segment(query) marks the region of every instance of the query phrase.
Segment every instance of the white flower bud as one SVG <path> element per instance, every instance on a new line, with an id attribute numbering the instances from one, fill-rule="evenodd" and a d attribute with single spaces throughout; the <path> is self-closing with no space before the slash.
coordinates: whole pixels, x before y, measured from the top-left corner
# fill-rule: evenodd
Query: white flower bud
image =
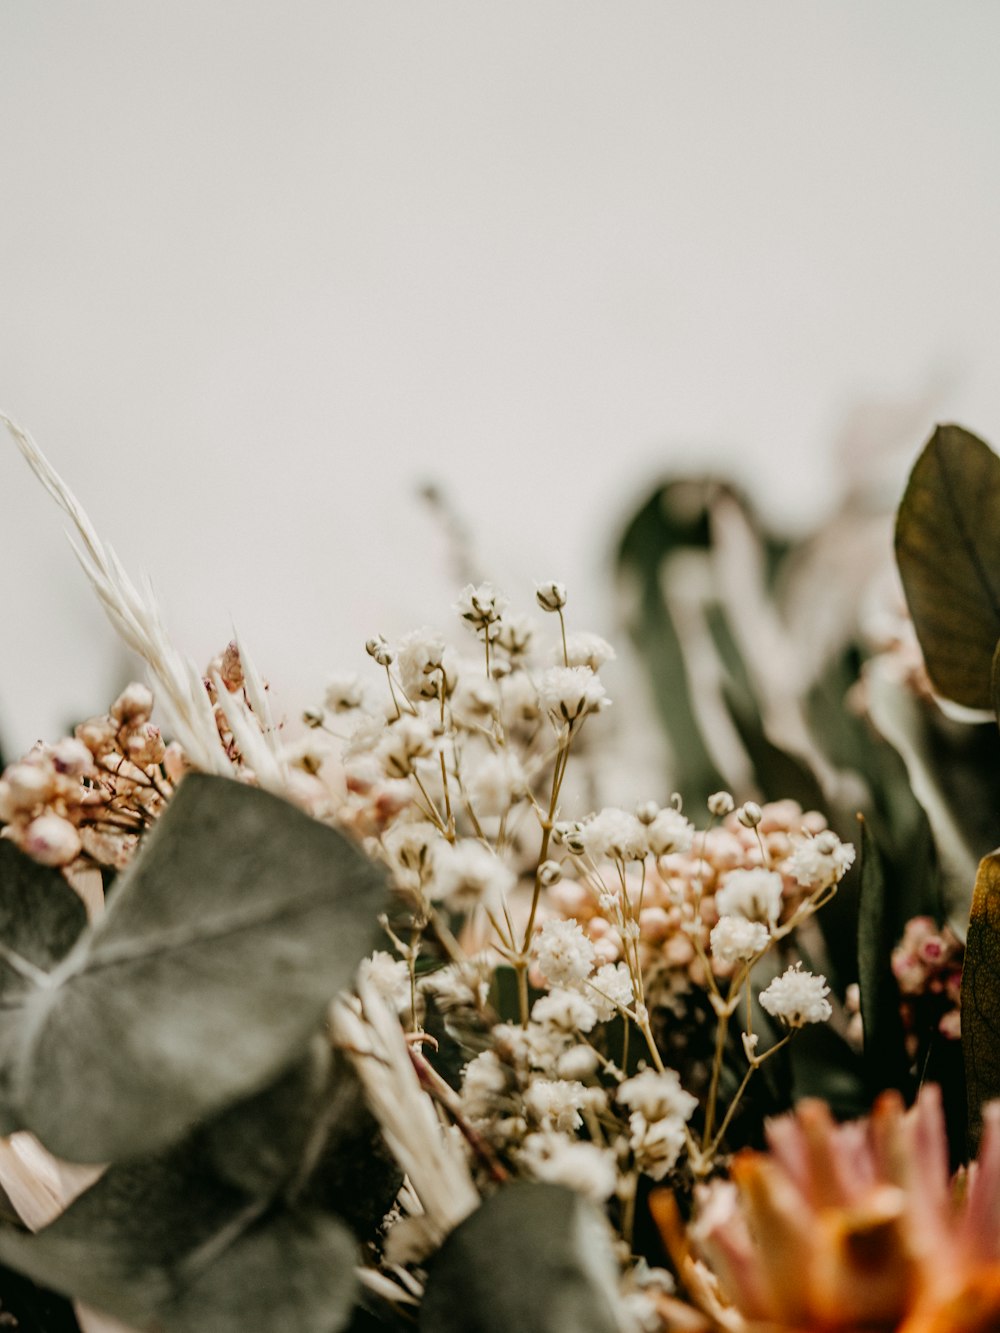
<path id="1" fill-rule="evenodd" d="M 562 869 L 559 863 L 553 860 L 547 860 L 540 865 L 538 869 L 538 879 L 540 884 L 544 887 L 550 887 L 558 882 L 562 877 Z"/>
<path id="2" fill-rule="evenodd" d="M 660 811 L 660 806 L 654 801 L 647 801 L 637 805 L 635 813 L 641 823 L 648 826 L 653 823 Z"/>
<path id="3" fill-rule="evenodd" d="M 55 774 L 51 766 L 21 761 L 11 765 L 4 771 L 5 795 L 5 803 L 18 812 L 25 812 L 36 806 L 44 804 L 52 795 L 55 789 Z"/>
<path id="4" fill-rule="evenodd" d="M 110 716 L 121 723 L 139 724 L 148 720 L 153 710 L 153 696 L 148 687 L 138 682 L 131 682 L 116 700 L 110 710 Z"/>
<path id="5" fill-rule="evenodd" d="M 707 803 L 709 811 L 715 817 L 724 817 L 735 809 L 735 803 L 731 794 L 726 791 L 719 791 L 709 796 Z"/>
<path id="6" fill-rule="evenodd" d="M 762 811 L 759 805 L 752 801 L 748 801 L 742 805 L 737 813 L 737 819 L 745 828 L 756 828 L 760 823 L 762 819 Z"/>
<path id="7" fill-rule="evenodd" d="M 366 651 L 380 667 L 388 667 L 394 661 L 394 654 L 383 635 L 378 635 L 368 640 L 365 645 Z"/>
<path id="8" fill-rule="evenodd" d="M 75 777 L 91 772 L 93 768 L 93 757 L 90 750 L 81 740 L 73 738 L 65 738 L 53 745 L 51 753 L 53 762 L 57 771 L 67 776 Z"/>
<path id="9" fill-rule="evenodd" d="M 302 720 L 305 725 L 311 729 L 317 729 L 323 726 L 325 719 L 325 715 L 322 709 L 310 707 L 305 709 L 302 714 Z"/>
<path id="10" fill-rule="evenodd" d="M 540 607 L 546 612 L 555 613 L 559 611 L 566 605 L 567 593 L 565 585 L 555 581 L 551 581 L 536 585 L 536 599 Z"/>
<path id="11" fill-rule="evenodd" d="M 55 814 L 44 814 L 32 821 L 25 830 L 20 844 L 25 853 L 40 864 L 54 867 L 68 865 L 80 855 L 81 841 L 76 828 L 67 820 Z"/>

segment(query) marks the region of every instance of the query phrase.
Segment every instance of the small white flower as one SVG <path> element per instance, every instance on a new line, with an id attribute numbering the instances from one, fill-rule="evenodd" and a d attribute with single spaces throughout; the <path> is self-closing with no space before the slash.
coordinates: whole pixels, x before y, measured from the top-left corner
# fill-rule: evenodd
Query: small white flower
<path id="1" fill-rule="evenodd" d="M 591 712 L 596 712 L 609 705 L 604 686 L 589 667 L 553 667 L 544 672 L 539 683 L 539 696 L 543 705 L 550 713 L 567 722 L 572 722 Z"/>
<path id="2" fill-rule="evenodd" d="M 588 998 L 577 991 L 555 988 L 539 998 L 532 1007 L 531 1017 L 534 1022 L 548 1024 L 565 1033 L 590 1032 L 597 1022 L 597 1010 Z"/>
<path id="3" fill-rule="evenodd" d="M 634 997 L 634 988 L 626 963 L 607 963 L 598 968 L 590 979 L 586 991 L 587 996 L 596 1007 L 599 1022 L 607 1022 L 618 1012 L 619 1006 L 626 1007 L 631 1004 Z"/>
<path id="4" fill-rule="evenodd" d="M 428 821 L 397 822 L 383 835 L 382 842 L 392 863 L 403 869 L 421 876 L 429 871 L 436 849 L 444 845 L 444 838 L 437 828 Z"/>
<path id="5" fill-rule="evenodd" d="M 649 1124 L 669 1119 L 681 1125 L 687 1121 L 697 1107 L 697 1099 L 682 1088 L 678 1072 L 668 1068 L 660 1072 L 647 1068 L 621 1084 L 617 1091 L 617 1100 L 642 1115 Z"/>
<path id="6" fill-rule="evenodd" d="M 747 828 L 756 828 L 760 823 L 763 817 L 762 809 L 756 802 L 748 801 L 743 804 L 737 812 L 737 818 L 740 824 Z"/>
<path id="7" fill-rule="evenodd" d="M 514 1082 L 513 1072 L 501 1062 L 493 1051 L 484 1051 L 473 1059 L 464 1069 L 460 1095 L 463 1109 L 468 1117 L 475 1121 L 488 1120 L 497 1113 L 499 1104 L 510 1095 Z"/>
<path id="8" fill-rule="evenodd" d="M 562 1185 L 578 1192 L 598 1203 L 604 1203 L 616 1189 L 617 1171 L 613 1152 L 590 1142 L 580 1142 L 554 1132 L 532 1133 L 524 1141 L 519 1160 L 536 1180 Z"/>
<path id="9" fill-rule="evenodd" d="M 811 890 L 828 888 L 840 881 L 855 860 L 855 850 L 852 844 L 844 843 L 830 830 L 826 830 L 813 837 L 800 841 L 786 863 L 786 869 L 802 887 Z"/>
<path id="10" fill-rule="evenodd" d="M 551 987 L 573 987 L 589 976 L 592 970 L 595 958 L 595 947 L 575 920 L 554 919 L 545 922 L 533 942 L 533 950 L 539 971 Z"/>
<path id="11" fill-rule="evenodd" d="M 562 1052 L 557 1058 L 555 1068 L 558 1078 L 581 1081 L 592 1077 L 596 1072 L 600 1063 L 598 1053 L 587 1045 L 577 1044 Z"/>
<path id="12" fill-rule="evenodd" d="M 771 1015 L 780 1019 L 792 1028 L 801 1028 L 807 1023 L 824 1022 L 832 1016 L 832 1008 L 826 997 L 830 992 L 824 976 L 804 971 L 800 962 L 788 968 L 783 975 L 774 979 L 760 995 L 761 1006 Z"/>
<path id="13" fill-rule="evenodd" d="M 478 816 L 496 816 L 505 814 L 515 802 L 523 798 L 527 792 L 527 779 L 519 759 L 508 748 L 498 753 L 488 753 L 480 758 L 466 779 L 470 800 Z"/>
<path id="14" fill-rule="evenodd" d="M 392 664 L 395 655 L 387 641 L 381 634 L 368 639 L 365 646 L 366 651 L 380 667 L 387 667 Z"/>
<path id="15" fill-rule="evenodd" d="M 451 702 L 452 715 L 456 725 L 472 731 L 489 726 L 498 713 L 500 706 L 500 695 L 496 682 L 485 678 L 482 674 L 466 671 L 459 673 Z"/>
<path id="16" fill-rule="evenodd" d="M 643 860 L 647 853 L 647 830 L 635 815 L 614 807 L 606 807 L 583 824 L 579 832 L 579 839 L 586 854 L 596 861 L 606 858 L 623 861 Z"/>
<path id="17" fill-rule="evenodd" d="M 709 812 L 716 817 L 723 817 L 735 810 L 735 803 L 731 794 L 727 791 L 719 791 L 709 796 L 707 802 Z"/>
<path id="18" fill-rule="evenodd" d="M 403 1012 L 409 1008 L 411 1000 L 409 967 L 405 961 L 395 958 L 386 951 L 376 951 L 368 958 L 363 959 L 358 969 L 359 978 L 370 985 L 392 1007 L 398 1012 Z"/>
<path id="19" fill-rule="evenodd" d="M 673 1116 L 650 1122 L 641 1112 L 633 1112 L 629 1118 L 630 1137 L 629 1145 L 636 1158 L 639 1169 L 656 1181 L 662 1180 L 675 1165 L 685 1145 L 684 1123 Z"/>
<path id="20" fill-rule="evenodd" d="M 426 718 L 404 714 L 386 728 L 376 749 L 376 753 L 388 777 L 399 779 L 407 777 L 413 774 L 417 760 L 428 758 L 435 753 L 438 745 L 432 726 Z"/>
<path id="21" fill-rule="evenodd" d="M 616 655 L 612 646 L 599 635 L 588 632 L 578 632 L 567 637 L 566 652 L 569 667 L 587 667 L 595 673 L 607 662 L 615 660 Z M 562 661 L 562 649 L 560 645 L 556 650 L 559 660 Z"/>
<path id="22" fill-rule="evenodd" d="M 535 632 L 535 623 L 532 618 L 522 614 L 503 615 L 497 632 L 495 642 L 507 655 L 513 665 L 528 655 Z"/>
<path id="23" fill-rule="evenodd" d="M 440 698 L 440 695 L 445 647 L 443 639 L 431 630 L 425 628 L 410 632 L 401 639 L 397 647 L 397 667 L 403 689 L 411 700 Z"/>
<path id="24" fill-rule="evenodd" d="M 360 708 L 363 702 L 363 688 L 359 677 L 355 674 L 338 674 L 328 678 L 324 696 L 324 706 L 336 715 Z"/>
<path id="25" fill-rule="evenodd" d="M 493 1029 L 494 1048 L 507 1060 L 520 1068 L 550 1072 L 554 1072 L 557 1061 L 567 1047 L 568 1035 L 551 1025 L 530 1022 L 526 1028 L 512 1024 L 501 1024 Z"/>
<path id="26" fill-rule="evenodd" d="M 546 612 L 555 613 L 562 609 L 566 604 L 567 598 L 567 591 L 563 582 L 549 581 L 544 583 L 536 584 L 536 599 L 540 607 Z"/>
<path id="27" fill-rule="evenodd" d="M 459 964 L 449 964 L 423 977 L 418 984 L 420 990 L 432 996 L 436 1007 L 442 1014 L 461 1009 L 480 1008 L 487 1002 L 493 966 L 481 956 Z"/>
<path id="28" fill-rule="evenodd" d="M 582 1083 L 557 1079 L 534 1078 L 524 1093 L 524 1104 L 530 1116 L 544 1129 L 553 1129 L 566 1132 L 579 1128 L 582 1124 L 581 1109 L 586 1102 L 587 1090 Z"/>
<path id="29" fill-rule="evenodd" d="M 746 961 L 766 948 L 771 935 L 765 924 L 736 915 L 724 915 L 712 929 L 710 936 L 711 951 L 715 959 L 724 964 L 731 964 L 741 961 Z"/>
<path id="30" fill-rule="evenodd" d="M 481 902 L 490 907 L 496 907 L 502 897 L 515 887 L 516 877 L 491 849 L 473 839 L 463 839 L 450 846 L 444 842 L 440 853 L 435 857 L 432 876 L 427 886 L 427 893 L 432 900 L 445 902 L 453 911 L 466 912 Z"/>
<path id="31" fill-rule="evenodd" d="M 460 616 L 479 634 L 488 634 L 492 640 L 495 636 L 495 628 L 508 603 L 508 599 L 498 592 L 488 583 L 483 583 L 477 586 L 470 584 L 463 589 L 454 605 Z"/>
<path id="32" fill-rule="evenodd" d="M 687 852 L 692 847 L 695 830 L 694 825 L 680 811 L 672 807 L 666 807 L 659 812 L 648 827 L 647 834 L 650 851 L 656 856 Z"/>
<path id="33" fill-rule="evenodd" d="M 716 906 L 720 916 L 733 915 L 773 925 L 779 920 L 782 906 L 782 879 L 780 874 L 760 868 L 732 870 L 724 876 L 722 886 L 715 895 Z"/>

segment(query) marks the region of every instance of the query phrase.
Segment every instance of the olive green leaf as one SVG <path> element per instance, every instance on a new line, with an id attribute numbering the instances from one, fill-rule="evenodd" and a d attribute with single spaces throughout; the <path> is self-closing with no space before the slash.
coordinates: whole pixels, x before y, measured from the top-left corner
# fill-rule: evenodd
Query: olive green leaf
<path id="1" fill-rule="evenodd" d="M 1000 458 L 980 439 L 957 425 L 939 426 L 914 466 L 897 516 L 895 544 L 897 561 L 906 596 L 932 683 L 943 696 L 971 708 L 991 708 L 991 663 L 1000 632 Z"/>
<path id="2" fill-rule="evenodd" d="M 9 1073 L 16 1063 L 16 1054 L 22 1031 L 21 1005 L 71 949 L 87 924 L 84 904 L 58 871 L 38 865 L 23 854 L 10 840 L 0 838 L 0 1132 L 9 1133 L 18 1127 L 17 1117 L 11 1115 L 7 1106 Z"/>
<path id="3" fill-rule="evenodd" d="M 307 1333 L 331 1333 L 347 1320 L 354 1293 L 355 1242 L 341 1220 L 305 1202 L 303 1193 L 319 1142 L 338 1130 L 329 1113 L 339 1107 L 339 1080 L 327 1042 L 321 1040 L 270 1088 L 230 1109 L 164 1154 L 113 1167 L 54 1222 L 35 1236 L 8 1227 L 0 1231 L 0 1259 L 39 1282 L 135 1325 L 167 1333 L 303 1330 Z"/>
<path id="4" fill-rule="evenodd" d="M 52 970 L 31 978 L 4 1015 L 0 1097 L 7 1119 L 33 1131 L 55 1154 L 77 1161 L 111 1161 L 156 1151 L 174 1142 L 200 1119 L 269 1084 L 316 1032 L 332 996 L 349 982 L 358 960 L 368 949 L 383 889 L 382 874 L 350 841 L 278 798 L 229 780 L 189 774 L 116 888 L 105 914 Z"/>
<path id="5" fill-rule="evenodd" d="M 426 1333 L 561 1333 L 617 1333 L 621 1325 L 616 1312 L 617 1266 L 612 1253 L 607 1223 L 601 1213 L 580 1195 L 557 1185 L 520 1183 L 503 1187 L 454 1230 L 431 1262 L 419 1323 Z"/>
<path id="6" fill-rule="evenodd" d="M 861 851 L 861 886 L 858 917 L 858 975 L 864 1038 L 864 1060 L 870 1083 L 877 1088 L 906 1087 L 907 1077 L 904 1037 L 898 990 L 891 968 L 891 953 L 896 940 L 896 914 L 890 898 L 881 854 L 865 819 L 859 816 Z"/>
<path id="7" fill-rule="evenodd" d="M 976 1151 L 982 1127 L 982 1108 L 987 1101 L 1000 1097 L 1000 853 L 994 852 L 981 860 L 976 878 L 968 929 L 961 995 L 962 1044 L 965 1066 L 970 1150 Z"/>

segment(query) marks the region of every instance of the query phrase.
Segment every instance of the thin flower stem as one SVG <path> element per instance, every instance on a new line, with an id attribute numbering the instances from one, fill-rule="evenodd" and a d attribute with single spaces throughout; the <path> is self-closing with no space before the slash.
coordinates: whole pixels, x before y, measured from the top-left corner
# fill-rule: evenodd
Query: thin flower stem
<path id="1" fill-rule="evenodd" d="M 560 625 L 564 667 L 569 668 L 569 660 L 567 640 L 565 624 L 562 608 L 560 606 L 558 613 Z"/>
<path id="2" fill-rule="evenodd" d="M 715 1156 L 738 1106 L 753 1074 L 764 1062 L 790 1041 L 793 1033 L 790 1031 L 764 1053 L 752 1059 L 711 1144 L 705 1152 L 710 1162 Z"/>

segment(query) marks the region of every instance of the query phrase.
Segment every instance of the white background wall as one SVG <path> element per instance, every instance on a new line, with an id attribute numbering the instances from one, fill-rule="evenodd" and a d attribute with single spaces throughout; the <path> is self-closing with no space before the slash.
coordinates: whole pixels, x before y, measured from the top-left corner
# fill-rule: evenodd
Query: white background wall
<path id="1" fill-rule="evenodd" d="M 32 431 L 130 567 L 150 571 L 180 644 L 201 662 L 225 642 L 235 620 L 291 711 L 316 694 L 328 669 L 364 665 L 363 638 L 445 618 L 453 590 L 442 539 L 413 493 L 425 478 L 441 480 L 474 528 L 485 565 L 516 599 L 529 600 L 532 577 L 567 577 L 583 614 L 609 628 L 603 581 L 613 527 L 661 472 L 707 462 L 747 479 L 774 518 L 801 525 L 825 511 L 840 487 L 829 449 L 858 403 L 874 404 L 851 437 L 864 448 L 896 432 L 910 458 L 937 417 L 958 418 L 1000 446 L 1000 7 L 988 0 L 785 3 L 554 0 L 268 3 L 3 1 L 0 5 L 0 405 Z M 107 703 L 117 651 L 61 536 L 61 521 L 10 445 L 0 441 L 0 733 L 11 751 Z"/>

